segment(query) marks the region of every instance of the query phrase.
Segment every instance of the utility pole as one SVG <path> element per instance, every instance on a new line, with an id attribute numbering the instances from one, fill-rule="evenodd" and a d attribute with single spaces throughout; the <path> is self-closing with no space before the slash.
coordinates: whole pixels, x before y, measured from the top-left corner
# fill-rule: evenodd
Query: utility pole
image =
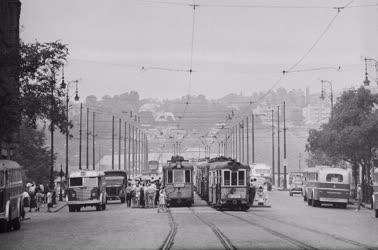
<path id="1" fill-rule="evenodd" d="M 141 131 L 139 128 L 138 133 L 138 164 L 139 174 L 141 174 Z"/>
<path id="2" fill-rule="evenodd" d="M 93 128 L 92 131 L 93 129 L 92 133 L 93 131 L 92 136 L 92 155 L 93 161 L 92 159 L 93 163 L 93 170 L 95 170 L 95 112 L 93 112 L 93 117 L 92 121 L 93 119 L 92 123 L 93 121 L 92 127 Z"/>
<path id="3" fill-rule="evenodd" d="M 132 169 L 133 175 L 135 178 L 135 132 L 136 130 L 135 125 L 134 123 L 132 130 Z"/>
<path id="4" fill-rule="evenodd" d="M 112 170 L 114 170 L 114 124 L 115 118 L 113 114 L 112 119 Z"/>
<path id="5" fill-rule="evenodd" d="M 238 141 L 239 147 L 239 154 L 238 158 L 239 157 L 238 161 L 240 162 L 242 161 L 241 157 L 242 158 L 241 150 L 242 152 L 241 145 L 241 124 L 239 121 L 238 125 L 238 129 L 239 131 L 238 135 L 239 143 Z"/>
<path id="6" fill-rule="evenodd" d="M 251 135 L 252 139 L 252 163 L 255 163 L 255 125 L 254 118 L 254 114 L 253 112 L 251 117 L 252 129 Z"/>
<path id="7" fill-rule="evenodd" d="M 277 162 L 278 180 L 278 187 L 282 186 L 281 185 L 280 178 L 280 106 L 277 106 L 277 151 Z"/>
<path id="8" fill-rule="evenodd" d="M 55 103 L 54 95 L 55 81 L 51 83 L 51 111 L 50 109 L 51 115 L 51 130 L 50 128 L 51 136 L 51 142 L 50 161 L 50 170 L 49 183 L 51 190 L 54 186 L 54 179 L 53 175 L 54 167 L 54 127 L 55 129 L 54 118 L 53 119 Z"/>
<path id="9" fill-rule="evenodd" d="M 245 128 L 244 127 L 244 119 L 242 119 L 241 124 L 241 131 L 242 131 L 241 135 L 242 139 L 241 141 L 242 145 L 241 149 L 242 155 L 241 160 L 242 158 L 241 162 L 244 163 L 245 163 L 245 148 L 244 133 Z"/>
<path id="10" fill-rule="evenodd" d="M 124 125 L 124 170 L 127 171 L 127 163 L 126 165 L 127 157 L 127 146 L 126 148 L 127 142 L 127 123 L 125 120 Z"/>
<path id="11" fill-rule="evenodd" d="M 247 114 L 246 121 L 246 143 L 247 141 L 246 146 L 246 154 L 247 162 L 248 166 L 250 164 L 249 157 L 249 119 Z"/>
<path id="12" fill-rule="evenodd" d="M 128 174 L 131 175 L 131 120 L 128 125 Z"/>
<path id="13" fill-rule="evenodd" d="M 283 105 L 283 122 L 284 126 L 283 130 L 284 134 L 284 189 L 288 188 L 287 187 L 287 177 L 286 179 L 287 171 L 287 166 L 286 143 L 286 105 L 284 100 Z"/>
<path id="14" fill-rule="evenodd" d="M 69 96 L 68 89 L 69 87 L 67 83 L 66 96 L 66 136 L 66 144 L 65 167 L 65 180 L 68 181 L 69 176 L 68 169 L 68 165 L 69 165 L 68 161 L 68 157 L 69 151 L 68 153 L 69 135 L 69 125 L 68 127 L 69 118 L 68 120 L 69 114 Z M 64 70 L 63 73 L 63 77 L 62 82 L 64 82 Z"/>
<path id="15" fill-rule="evenodd" d="M 120 117 L 119 122 L 119 138 L 118 153 L 118 168 L 120 171 L 121 167 L 121 135 L 122 131 L 121 133 L 122 121 Z"/>
<path id="16" fill-rule="evenodd" d="M 274 111 L 272 108 L 271 112 L 272 124 L 272 171 L 273 179 L 272 177 L 273 185 L 275 185 L 275 155 L 274 138 Z"/>
<path id="17" fill-rule="evenodd" d="M 86 122 L 86 168 L 88 171 L 89 167 L 89 109 L 87 106 Z"/>
<path id="18" fill-rule="evenodd" d="M 298 167 L 300 173 L 301 171 L 301 153 L 299 153 L 298 158 Z"/>
<path id="19" fill-rule="evenodd" d="M 82 102 L 80 105 L 80 118 L 79 139 L 79 169 L 82 170 L 82 158 L 81 160 L 82 156 Z"/>

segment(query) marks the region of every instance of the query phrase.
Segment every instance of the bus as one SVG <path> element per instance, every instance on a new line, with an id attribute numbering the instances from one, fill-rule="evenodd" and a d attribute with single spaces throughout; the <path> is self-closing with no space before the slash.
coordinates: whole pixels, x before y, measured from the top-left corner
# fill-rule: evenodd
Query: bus
<path id="1" fill-rule="evenodd" d="M 0 160 L 0 231 L 5 232 L 10 231 L 13 227 L 13 230 L 19 230 L 21 227 L 21 219 L 24 215 L 24 212 L 22 195 L 24 188 L 22 177 L 22 168 L 17 162 L 9 160 Z"/>
<path id="2" fill-rule="evenodd" d="M 171 160 L 166 163 L 163 167 L 163 184 L 164 184 L 167 196 L 167 206 L 176 205 L 183 205 L 190 206 L 194 203 L 193 172 L 194 166 L 188 162 L 184 160 L 184 158 L 180 156 L 172 156 Z"/>
<path id="3" fill-rule="evenodd" d="M 272 189 L 272 172 L 271 167 L 263 163 L 254 163 L 250 165 L 251 173 L 250 180 L 252 183 L 255 179 L 257 180 L 261 180 L 261 178 L 264 178 L 265 179 L 264 183 L 258 183 L 262 185 L 267 184 L 268 191 L 271 191 Z"/>
<path id="4" fill-rule="evenodd" d="M 323 204 L 331 204 L 334 206 L 339 207 L 346 208 L 349 200 L 350 194 L 350 172 L 346 169 L 339 168 L 327 166 L 316 166 L 318 167 L 306 169 L 303 174 L 305 184 L 304 189 L 304 199 L 307 200 L 308 205 L 316 207 L 320 206 Z"/>
<path id="5" fill-rule="evenodd" d="M 105 176 L 104 172 L 100 171 L 88 170 L 81 170 L 83 171 L 74 172 L 70 174 L 69 181 L 69 185 L 68 189 L 66 193 L 66 199 L 68 207 L 70 212 L 80 211 L 81 207 L 91 206 L 95 206 L 97 211 L 106 210 L 106 199 L 105 180 Z"/>
<path id="6" fill-rule="evenodd" d="M 126 171 L 120 170 L 108 170 L 106 171 L 105 171 L 106 193 L 107 200 L 120 200 L 121 203 L 125 203 L 126 199 L 127 176 L 127 175 Z"/>

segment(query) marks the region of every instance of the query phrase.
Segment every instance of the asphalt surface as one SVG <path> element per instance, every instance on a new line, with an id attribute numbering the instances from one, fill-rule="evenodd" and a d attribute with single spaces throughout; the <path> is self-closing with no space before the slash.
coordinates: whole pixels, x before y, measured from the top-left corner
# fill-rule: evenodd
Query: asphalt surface
<path id="1" fill-rule="evenodd" d="M 329 207 L 310 207 L 303 200 L 301 196 L 290 197 L 288 192 L 274 191 L 269 194 L 269 207 L 252 207 L 248 212 L 230 211 L 217 211 L 205 205 L 203 201 L 196 200 L 195 205 L 190 208 L 185 207 L 171 208 L 170 213 L 157 213 L 157 209 L 126 208 L 125 204 L 108 204 L 106 211 L 97 211 L 93 208 L 88 208 L 79 212 L 69 213 L 67 206 L 55 213 L 42 212 L 38 213 L 33 212 L 26 215 L 31 219 L 22 222 L 21 230 L 0 234 L 0 249 L 158 249 L 169 241 L 168 248 L 175 249 L 378 249 L 378 220 L 373 215 L 373 211 L 367 209 L 355 210 L 355 206 L 350 206 L 346 209 Z"/>

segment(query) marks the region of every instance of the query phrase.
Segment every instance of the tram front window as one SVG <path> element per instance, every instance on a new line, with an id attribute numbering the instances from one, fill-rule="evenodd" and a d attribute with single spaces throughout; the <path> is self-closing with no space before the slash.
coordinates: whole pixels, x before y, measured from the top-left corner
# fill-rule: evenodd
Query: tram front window
<path id="1" fill-rule="evenodd" d="M 238 172 L 239 176 L 239 181 L 238 185 L 243 186 L 241 185 L 245 185 L 245 172 L 244 171 L 240 171 Z"/>
<path id="2" fill-rule="evenodd" d="M 232 172 L 231 177 L 231 185 L 234 186 L 238 185 L 237 180 L 237 178 L 238 172 Z"/>
<path id="3" fill-rule="evenodd" d="M 174 173 L 174 183 L 184 183 L 184 171 L 182 170 L 175 170 Z"/>
<path id="4" fill-rule="evenodd" d="M 224 184 L 225 186 L 229 186 L 230 184 L 230 171 L 224 171 Z"/>
<path id="5" fill-rule="evenodd" d="M 185 170 L 185 183 L 190 183 L 191 182 L 190 171 L 191 170 Z"/>
<path id="6" fill-rule="evenodd" d="M 167 173 L 168 173 L 167 176 L 167 183 L 172 183 L 173 179 L 173 175 L 172 170 L 168 170 Z"/>

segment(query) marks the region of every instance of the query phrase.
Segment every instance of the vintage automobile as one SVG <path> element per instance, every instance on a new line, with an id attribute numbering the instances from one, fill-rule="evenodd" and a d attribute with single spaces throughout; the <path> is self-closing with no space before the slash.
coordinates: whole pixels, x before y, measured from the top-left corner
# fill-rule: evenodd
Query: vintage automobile
<path id="1" fill-rule="evenodd" d="M 302 194 L 303 190 L 303 184 L 302 180 L 298 179 L 294 179 L 296 180 L 293 180 L 291 185 L 289 189 L 289 195 L 292 196 L 294 195 L 292 194 Z"/>
<path id="2" fill-rule="evenodd" d="M 107 170 L 106 172 L 105 170 L 106 193 L 107 200 L 120 200 L 121 203 L 125 203 L 126 199 L 127 174 L 126 171 L 120 170 Z"/>

